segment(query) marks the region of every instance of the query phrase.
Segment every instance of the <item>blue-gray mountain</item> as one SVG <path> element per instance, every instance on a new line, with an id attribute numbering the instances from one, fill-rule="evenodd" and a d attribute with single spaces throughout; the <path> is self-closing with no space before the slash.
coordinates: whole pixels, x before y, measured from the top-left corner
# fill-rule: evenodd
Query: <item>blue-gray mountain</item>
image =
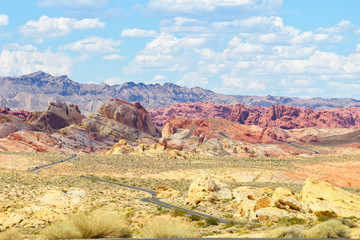
<path id="1" fill-rule="evenodd" d="M 108 99 L 122 99 L 128 102 L 139 102 L 148 110 L 185 102 L 211 102 L 230 105 L 238 103 L 242 103 L 246 106 L 259 106 L 268 107 L 271 105 L 285 105 L 301 107 L 310 107 L 314 110 L 349 107 L 353 106 L 360 107 L 360 101 L 348 98 L 334 98 L 328 99 L 322 98 L 302 99 L 298 98 L 267 96 L 246 96 L 219 94 L 199 87 L 191 88 L 176 85 L 171 83 L 159 84 L 147 84 L 129 82 L 118 85 L 111 86 L 105 83 L 97 84 L 90 83 L 88 84 L 79 83 L 71 80 L 66 76 L 55 77 L 43 72 L 37 72 L 31 74 L 15 77 L 0 77 L 0 107 L 8 107 L 12 109 L 22 109 L 30 111 L 41 110 L 45 109 L 51 101 L 60 100 L 69 103 L 77 104 L 82 113 L 86 114 L 94 112 Z"/>

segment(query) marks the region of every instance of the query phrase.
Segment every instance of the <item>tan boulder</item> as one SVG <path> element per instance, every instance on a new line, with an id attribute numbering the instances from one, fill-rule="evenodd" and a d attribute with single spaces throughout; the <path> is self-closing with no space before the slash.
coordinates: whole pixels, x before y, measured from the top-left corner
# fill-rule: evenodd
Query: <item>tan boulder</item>
<path id="1" fill-rule="evenodd" d="M 360 219 L 360 196 L 349 192 L 340 188 L 325 182 L 321 182 L 311 178 L 308 178 L 305 182 L 304 186 L 301 191 L 300 200 L 303 204 L 303 206 L 308 212 L 313 213 L 318 216 L 335 215 L 339 217 L 347 217 L 354 216 Z"/>
<path id="2" fill-rule="evenodd" d="M 157 189 L 156 196 L 159 198 L 171 198 L 181 196 L 181 192 L 170 188 L 168 188 L 164 186 L 158 186 Z"/>
<path id="3" fill-rule="evenodd" d="M 267 197 L 263 197 L 259 199 L 258 199 L 255 204 L 253 210 L 255 212 L 260 209 L 270 207 L 276 207 L 276 203 L 274 199 Z"/>
<path id="4" fill-rule="evenodd" d="M 220 182 L 213 179 L 208 175 L 204 176 L 206 177 L 200 177 L 194 180 L 191 184 L 188 192 L 188 196 L 186 200 L 186 204 L 192 204 L 197 205 L 201 203 L 209 202 L 213 202 L 219 199 L 231 199 L 232 197 L 231 191 L 227 186 L 226 184 Z"/>
<path id="5" fill-rule="evenodd" d="M 256 204 L 256 201 L 248 199 L 245 199 L 241 201 L 239 205 L 238 203 L 238 208 L 237 213 L 245 217 L 247 217 L 254 213 L 254 209 Z"/>
<path id="6" fill-rule="evenodd" d="M 60 190 L 51 190 L 47 192 L 41 197 L 38 199 L 42 204 L 46 205 L 50 205 L 58 207 L 68 207 L 68 206 L 73 204 L 78 205 L 83 201 L 83 198 L 87 196 L 87 194 L 85 190 L 78 189 L 74 189 L 72 190 L 68 190 L 64 191 Z"/>
<path id="7" fill-rule="evenodd" d="M 290 189 L 284 188 L 276 188 L 273 194 L 272 198 L 276 201 L 277 201 L 283 205 L 284 205 L 291 209 L 295 210 L 300 211 L 302 207 L 301 202 L 298 200 L 296 195 Z M 282 206 L 277 206 L 280 208 L 282 208 Z"/>
<path id="8" fill-rule="evenodd" d="M 165 138 L 169 138 L 174 134 L 175 134 L 177 130 L 175 126 L 174 126 L 170 123 L 166 123 L 162 131 L 162 137 Z"/>
<path id="9" fill-rule="evenodd" d="M 262 208 L 253 213 L 250 217 L 250 219 L 258 220 L 262 221 L 273 222 L 277 222 L 280 218 L 287 217 L 294 217 L 294 215 L 283 209 L 281 209 L 274 207 L 269 207 L 265 208 Z"/>
<path id="10" fill-rule="evenodd" d="M 130 145 L 128 144 L 126 140 L 122 139 L 112 147 L 106 154 L 128 154 L 134 152 L 134 148 Z"/>
<path id="11" fill-rule="evenodd" d="M 242 186 L 237 188 L 232 191 L 234 197 L 237 202 L 240 202 L 246 199 L 252 200 L 256 200 L 262 197 L 264 197 L 268 195 L 268 194 L 264 189 L 253 187 L 246 186 Z"/>

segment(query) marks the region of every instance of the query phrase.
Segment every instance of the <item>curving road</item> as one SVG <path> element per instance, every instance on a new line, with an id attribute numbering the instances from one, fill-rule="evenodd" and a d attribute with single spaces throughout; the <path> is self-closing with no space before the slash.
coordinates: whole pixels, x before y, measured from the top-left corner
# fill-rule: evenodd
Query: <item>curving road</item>
<path id="1" fill-rule="evenodd" d="M 156 198 L 156 192 L 154 191 L 142 188 L 129 185 L 123 184 L 116 182 L 102 179 L 90 176 L 83 176 L 81 177 L 96 181 L 107 183 L 124 187 L 129 189 L 141 191 L 150 194 L 151 196 L 150 198 L 146 198 L 140 199 L 141 201 L 146 202 L 152 203 L 165 208 L 173 210 L 176 209 L 184 211 L 189 215 L 195 215 L 201 218 L 202 219 L 206 219 L 210 218 L 217 219 L 219 223 L 227 223 L 231 221 L 223 219 L 216 218 L 210 215 L 209 215 L 199 212 L 187 209 L 180 207 L 167 203 L 161 201 L 161 198 Z M 236 223 L 239 224 L 241 223 Z"/>
<path id="2" fill-rule="evenodd" d="M 37 172 L 45 168 L 47 168 L 55 165 L 61 163 L 69 161 L 77 157 L 77 154 L 71 154 L 70 157 L 67 158 L 56 162 L 52 162 L 52 163 L 39 166 L 37 166 L 34 168 L 27 171 L 31 172 Z"/>
<path id="3" fill-rule="evenodd" d="M 293 144 L 293 142 L 286 142 L 286 144 L 287 144 L 294 147 L 309 151 L 315 154 L 319 154 L 319 152 L 306 148 Z"/>

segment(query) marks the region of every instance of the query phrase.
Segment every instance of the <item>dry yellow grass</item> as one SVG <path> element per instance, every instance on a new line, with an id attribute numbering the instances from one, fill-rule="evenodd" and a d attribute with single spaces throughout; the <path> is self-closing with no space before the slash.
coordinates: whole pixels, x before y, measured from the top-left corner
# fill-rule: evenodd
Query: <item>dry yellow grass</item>
<path id="1" fill-rule="evenodd" d="M 131 231 L 127 225 L 125 217 L 115 212 L 95 212 L 89 215 L 81 214 L 83 215 L 72 216 L 69 221 L 65 221 L 56 223 L 50 226 L 42 231 L 42 239 L 46 240 L 65 239 L 76 239 L 83 238 L 81 239 L 104 238 L 127 238 L 131 237 Z"/>
<path id="2" fill-rule="evenodd" d="M 11 230 L 10 230 L 0 233 L 0 240 L 20 240 L 24 239 L 24 235 L 20 233 L 17 229 L 13 229 Z"/>
<path id="3" fill-rule="evenodd" d="M 141 233 L 143 237 L 150 238 L 191 238 L 196 236 L 196 232 L 194 227 L 192 225 L 176 220 L 170 220 L 159 219 L 146 223 L 144 227 L 142 228 Z"/>

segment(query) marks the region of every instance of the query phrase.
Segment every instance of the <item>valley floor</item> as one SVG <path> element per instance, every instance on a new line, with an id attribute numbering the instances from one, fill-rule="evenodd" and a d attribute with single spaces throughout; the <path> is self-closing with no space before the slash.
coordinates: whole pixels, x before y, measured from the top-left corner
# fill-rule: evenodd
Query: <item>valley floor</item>
<path id="1" fill-rule="evenodd" d="M 206 156 L 199 156 L 181 159 L 169 159 L 168 155 L 163 154 L 123 155 L 96 155 L 82 154 L 76 159 L 43 170 L 36 174 L 27 172 L 28 169 L 65 158 L 64 154 L 50 153 L 0 153 L 0 231 L 15 228 L 24 234 L 29 239 L 37 239 L 41 234 L 42 230 L 52 223 L 64 220 L 73 215 L 100 211 L 105 212 L 117 212 L 125 214 L 135 237 L 142 237 L 142 227 L 153 218 L 177 219 L 186 222 L 196 227 L 196 237 L 216 236 L 229 237 L 264 237 L 265 232 L 287 223 L 252 221 L 251 224 L 239 225 L 234 224 L 208 226 L 197 221 L 190 221 L 188 217 L 180 213 L 176 214 L 160 207 L 139 201 L 142 198 L 149 197 L 148 194 L 104 183 L 95 182 L 81 177 L 83 175 L 90 175 L 152 190 L 156 190 L 161 186 L 179 191 L 181 195 L 164 200 L 170 203 L 187 208 L 191 208 L 217 217 L 250 224 L 250 220 L 239 215 L 234 199 L 219 200 L 214 202 L 191 207 L 185 204 L 190 184 L 199 176 L 208 175 L 215 179 L 224 183 L 231 189 L 243 186 L 265 187 L 273 189 L 280 187 L 287 188 L 299 195 L 306 177 L 316 177 L 321 180 L 344 188 L 348 191 L 360 195 L 360 182 L 358 177 L 360 169 L 360 155 L 342 156 L 311 156 L 292 158 L 245 158 Z M 360 221 L 356 218 L 352 220 L 357 227 L 351 228 L 353 238 L 360 237 L 359 227 Z M 316 219 L 309 219 L 302 223 L 306 227 L 317 223 Z"/>

